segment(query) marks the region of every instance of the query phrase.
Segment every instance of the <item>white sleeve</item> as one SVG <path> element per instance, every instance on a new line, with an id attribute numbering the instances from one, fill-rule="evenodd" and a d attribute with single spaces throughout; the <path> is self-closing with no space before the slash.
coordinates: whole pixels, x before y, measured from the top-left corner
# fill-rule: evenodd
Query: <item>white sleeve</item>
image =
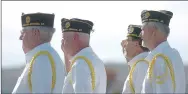
<path id="1" fill-rule="evenodd" d="M 28 78 L 26 77 L 28 72 L 28 68 L 27 64 L 23 71 L 21 75 L 18 79 L 16 84 L 12 92 L 12 94 L 21 93 L 29 93 L 29 88 L 28 90 L 26 85 L 28 85 L 29 84 L 25 84 L 25 80 Z"/>
<path id="2" fill-rule="evenodd" d="M 131 79 L 129 79 L 130 75 L 130 71 L 127 77 L 125 82 L 124 83 L 123 89 L 122 93 L 124 94 L 129 93 L 133 93 L 132 90 L 132 88 L 130 86 L 130 81 Z M 137 72 L 139 72 L 135 69 L 138 67 L 133 67 L 135 68 L 133 73 L 132 74 L 132 78 L 133 83 L 132 83 L 134 87 L 133 87 L 135 90 L 135 85 L 134 84 L 137 76 Z M 132 66 L 131 69 L 133 68 Z"/>
<path id="3" fill-rule="evenodd" d="M 91 74 L 88 64 L 83 60 L 78 59 L 74 64 L 72 68 L 72 77 L 74 92 L 77 93 L 92 93 L 92 87 L 91 78 Z"/>
<path id="4" fill-rule="evenodd" d="M 38 56 L 34 62 L 32 68 L 33 66 L 32 70 L 32 74 L 31 78 L 32 84 L 32 93 L 51 93 L 52 79 L 52 71 L 51 64 L 48 58 L 48 56 L 41 55 L 43 56 Z"/>
<path id="5" fill-rule="evenodd" d="M 141 61 L 143 62 L 139 62 L 136 66 L 135 70 L 135 74 L 133 75 L 133 79 L 135 91 L 136 93 L 140 93 L 141 92 L 141 88 L 139 87 L 142 87 L 142 84 L 144 80 L 145 76 L 146 75 L 149 64 L 146 64 L 148 63 Z"/>
<path id="6" fill-rule="evenodd" d="M 141 92 L 141 88 L 139 87 L 141 87 L 147 71 L 148 65 L 146 62 L 141 62 L 143 61 L 139 62 L 138 62 L 136 66 L 132 75 L 133 87 L 135 91 L 135 93 L 140 93 Z M 130 86 L 128 81 L 131 81 L 129 80 L 131 79 L 127 78 L 124 85 L 123 92 L 121 93 L 133 93 L 131 89 L 132 89 Z"/>
<path id="7" fill-rule="evenodd" d="M 124 82 L 123 91 L 122 89 L 122 94 L 131 93 L 132 93 L 131 90 L 131 89 L 129 85 L 129 79 L 127 75 L 126 81 Z"/>
<path id="8" fill-rule="evenodd" d="M 170 76 L 168 66 L 164 63 L 166 63 L 163 58 L 159 57 L 157 57 L 157 59 L 154 65 L 152 78 L 150 80 L 149 77 L 148 72 L 147 75 L 145 78 L 143 85 L 142 93 L 173 93 L 172 81 Z M 167 69 L 167 75 L 163 76 L 161 75 L 164 75 L 166 71 L 166 67 Z M 163 78 L 159 79 L 157 78 L 157 76 L 161 76 Z M 162 82 L 164 83 L 158 83 L 159 81 Z M 149 70 L 148 71 L 149 73 Z"/>

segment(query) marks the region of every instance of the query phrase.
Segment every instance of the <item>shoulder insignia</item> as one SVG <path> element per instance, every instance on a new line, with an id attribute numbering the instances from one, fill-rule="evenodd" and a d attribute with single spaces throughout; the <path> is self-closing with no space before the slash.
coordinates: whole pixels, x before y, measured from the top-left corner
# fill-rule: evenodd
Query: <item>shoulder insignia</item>
<path id="1" fill-rule="evenodd" d="M 35 60 L 38 56 L 43 55 L 47 55 L 50 61 L 52 70 L 52 79 L 51 92 L 52 92 L 55 86 L 56 82 L 56 71 L 55 62 L 51 54 L 47 51 L 40 51 L 36 53 L 33 57 L 30 63 L 28 75 L 28 84 L 30 92 L 32 92 L 32 83 L 31 79 L 32 73 L 32 68 Z"/>
<path id="2" fill-rule="evenodd" d="M 91 61 L 85 57 L 83 56 L 79 56 L 75 57 L 73 61 L 71 63 L 71 69 L 72 71 L 72 67 L 76 60 L 79 59 L 83 59 L 87 64 L 90 70 L 91 74 L 91 78 L 92 82 L 91 80 L 92 87 L 92 90 L 94 90 L 96 85 L 95 84 L 96 80 L 95 77 L 96 79 L 94 68 Z"/>
<path id="3" fill-rule="evenodd" d="M 149 65 L 149 69 L 148 67 L 149 73 L 149 79 L 152 79 L 153 76 L 155 80 L 156 78 L 156 83 L 159 84 L 163 84 L 166 79 L 166 77 L 168 73 L 168 68 L 169 70 L 172 82 L 174 93 L 176 89 L 175 77 L 174 70 L 171 62 L 169 58 L 163 54 L 156 54 L 153 58 L 150 64 Z M 166 69 L 164 74 L 156 77 L 156 76 L 153 75 L 153 69 L 156 62 L 157 57 L 162 57 L 164 60 L 166 65 Z M 162 62 L 158 62 L 156 63 L 160 63 Z"/>
<path id="4" fill-rule="evenodd" d="M 133 73 L 135 69 L 137 64 L 141 62 L 145 63 L 149 65 L 149 61 L 148 61 L 144 59 L 139 59 L 141 60 L 136 61 L 130 70 L 128 77 L 129 77 L 129 86 L 131 90 L 132 93 L 135 93 L 135 88 L 133 84 L 133 79 L 132 81 L 133 77 Z"/>

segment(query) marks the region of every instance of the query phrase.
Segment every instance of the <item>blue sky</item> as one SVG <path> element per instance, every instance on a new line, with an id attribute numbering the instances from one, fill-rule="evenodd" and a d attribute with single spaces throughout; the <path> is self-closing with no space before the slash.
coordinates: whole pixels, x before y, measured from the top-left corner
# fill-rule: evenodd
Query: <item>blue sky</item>
<path id="1" fill-rule="evenodd" d="M 2 56 L 3 66 L 17 65 L 24 64 L 25 60 L 24 54 L 22 50 L 22 42 L 18 39 L 20 34 L 21 26 L 21 12 L 27 13 L 42 12 L 51 13 L 55 13 L 55 25 L 56 31 L 53 37 L 52 44 L 55 49 L 56 49 L 63 59 L 63 54 L 60 47 L 61 43 L 61 34 L 60 19 L 64 17 L 67 18 L 77 18 L 88 19 L 94 22 L 95 24 L 94 26 L 95 32 L 91 34 L 91 45 L 100 58 L 105 61 L 110 60 L 119 61 L 123 61 L 125 60 L 122 53 L 120 44 L 121 40 L 125 38 L 127 30 L 127 26 L 130 24 L 141 24 L 140 14 L 142 10 L 146 9 L 151 10 L 160 10 L 158 9 L 169 10 L 174 13 L 170 26 L 171 30 L 170 35 L 168 39 L 171 46 L 178 49 L 184 61 L 188 61 L 188 43 L 186 38 L 188 35 L 187 27 L 188 25 L 188 6 L 188 2 L 184 1 L 151 1 L 108 1 L 65 1 L 36 1 L 38 2 L 32 1 L 3 1 L 2 4 Z"/>

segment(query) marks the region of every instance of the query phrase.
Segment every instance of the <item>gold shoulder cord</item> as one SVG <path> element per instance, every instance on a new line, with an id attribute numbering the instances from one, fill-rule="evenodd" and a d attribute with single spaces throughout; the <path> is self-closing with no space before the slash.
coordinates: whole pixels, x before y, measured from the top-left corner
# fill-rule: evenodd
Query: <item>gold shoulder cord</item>
<path id="1" fill-rule="evenodd" d="M 165 63 L 170 71 L 170 74 L 172 82 L 174 93 L 176 88 L 175 78 L 173 66 L 170 61 L 168 57 L 163 54 L 158 54 L 154 56 L 151 63 L 150 62 L 149 69 L 149 79 L 152 79 L 152 76 L 154 76 L 153 73 L 153 68 L 156 61 L 157 57 L 162 57 L 165 61 Z M 161 76 L 157 76 L 156 78 L 160 80 L 162 78 L 165 76 L 167 76 L 168 72 L 166 67 L 166 71 L 165 74 L 164 74 Z M 165 82 L 163 81 L 158 81 L 155 83 L 159 84 L 163 84 Z"/>
<path id="2" fill-rule="evenodd" d="M 32 67 L 35 59 L 40 55 L 47 55 L 50 61 L 52 70 L 52 80 L 51 93 L 54 88 L 56 83 L 56 72 L 54 60 L 50 53 L 47 51 L 41 51 L 37 53 L 36 53 L 33 57 L 30 63 L 30 65 L 28 75 L 28 82 L 30 91 L 32 92 L 32 84 L 31 80 L 32 72 Z"/>
<path id="3" fill-rule="evenodd" d="M 83 56 L 78 56 L 75 58 L 74 59 L 71 63 L 71 69 L 72 71 L 72 66 L 75 62 L 77 59 L 83 59 L 88 65 L 91 72 L 91 78 L 92 82 L 91 80 L 92 86 L 92 90 L 96 89 L 95 88 L 95 72 L 91 61 L 85 57 Z M 70 83 L 72 83 L 72 79 L 71 78 Z"/>
<path id="4" fill-rule="evenodd" d="M 132 76 L 136 66 L 139 62 L 144 62 L 149 65 L 149 61 L 148 61 L 144 59 L 139 59 L 141 60 L 136 61 L 133 66 L 130 70 L 129 75 L 129 85 L 131 90 L 133 94 L 135 94 L 135 89 L 133 83 L 133 82 L 132 78 L 133 80 Z"/>
<path id="5" fill-rule="evenodd" d="M 128 66 L 128 70 L 130 73 L 131 68 L 129 64 Z"/>

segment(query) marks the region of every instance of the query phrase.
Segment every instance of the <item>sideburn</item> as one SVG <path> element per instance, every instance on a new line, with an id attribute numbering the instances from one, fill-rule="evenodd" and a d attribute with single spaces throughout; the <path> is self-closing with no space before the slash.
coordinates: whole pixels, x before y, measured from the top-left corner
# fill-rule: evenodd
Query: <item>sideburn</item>
<path id="1" fill-rule="evenodd" d="M 79 36 L 78 33 L 74 33 L 73 40 L 75 44 L 76 42 L 76 46 L 80 47 L 78 46 L 80 46 L 79 40 Z"/>
<path id="2" fill-rule="evenodd" d="M 133 41 L 133 45 L 132 43 L 133 47 L 131 47 L 135 49 L 133 50 L 132 51 L 131 58 L 134 58 L 138 53 L 138 49 L 139 51 L 138 47 L 141 45 L 139 45 L 139 41 L 138 40 L 134 40 L 136 41 Z"/>
<path id="3" fill-rule="evenodd" d="M 149 35 L 149 40 L 151 41 L 155 41 L 154 40 L 156 36 L 156 33 L 153 27 L 150 32 L 151 32 L 150 37 Z"/>
<path id="4" fill-rule="evenodd" d="M 40 31 L 38 29 L 34 28 L 31 30 L 33 30 L 32 33 L 32 38 L 31 36 L 32 40 L 32 48 L 37 46 L 41 44 L 42 42 L 40 40 Z"/>

